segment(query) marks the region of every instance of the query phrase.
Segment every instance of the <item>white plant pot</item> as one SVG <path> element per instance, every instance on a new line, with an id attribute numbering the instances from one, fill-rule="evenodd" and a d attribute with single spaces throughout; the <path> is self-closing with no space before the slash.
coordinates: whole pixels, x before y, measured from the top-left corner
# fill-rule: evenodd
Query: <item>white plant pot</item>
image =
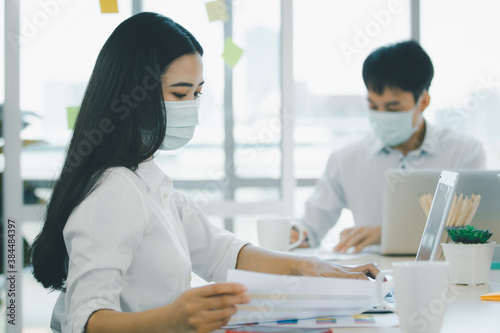
<path id="1" fill-rule="evenodd" d="M 475 285 L 488 283 L 489 275 L 495 243 L 496 242 L 490 242 L 483 244 L 442 243 L 442 245 L 444 254 L 447 262 L 449 262 L 450 266 L 449 277 L 450 275 L 450 282 L 457 284 Z"/>

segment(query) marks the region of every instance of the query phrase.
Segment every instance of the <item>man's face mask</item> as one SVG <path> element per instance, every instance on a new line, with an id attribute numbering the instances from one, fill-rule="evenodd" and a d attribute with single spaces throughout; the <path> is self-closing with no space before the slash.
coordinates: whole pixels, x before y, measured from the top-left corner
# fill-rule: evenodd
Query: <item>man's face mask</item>
<path id="1" fill-rule="evenodd" d="M 413 125 L 413 116 L 418 110 L 423 96 L 423 92 L 416 102 L 415 107 L 408 111 L 381 111 L 369 110 L 369 121 L 377 137 L 387 146 L 396 146 L 405 142 L 417 131 L 423 119 L 421 112 L 419 113 L 419 117 L 415 125 Z"/>

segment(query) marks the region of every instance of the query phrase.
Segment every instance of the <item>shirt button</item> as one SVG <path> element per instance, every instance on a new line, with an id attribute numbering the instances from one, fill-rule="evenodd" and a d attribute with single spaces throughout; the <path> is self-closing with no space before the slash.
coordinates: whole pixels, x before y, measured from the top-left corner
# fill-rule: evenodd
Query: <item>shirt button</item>
<path id="1" fill-rule="evenodd" d="M 168 194 L 166 193 L 165 194 L 164 192 L 163 197 L 165 200 L 168 196 Z"/>

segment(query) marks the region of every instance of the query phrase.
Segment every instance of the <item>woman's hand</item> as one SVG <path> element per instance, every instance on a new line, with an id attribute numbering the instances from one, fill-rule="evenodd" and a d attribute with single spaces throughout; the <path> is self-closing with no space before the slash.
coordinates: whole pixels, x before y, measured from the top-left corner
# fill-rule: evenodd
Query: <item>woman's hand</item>
<path id="1" fill-rule="evenodd" d="M 351 267 L 337 265 L 333 263 L 319 259 L 318 257 L 312 257 L 296 255 L 289 253 L 269 250 L 257 247 L 249 244 L 243 247 L 240 251 L 237 262 L 237 269 L 275 274 L 292 275 L 319 276 L 345 278 L 368 279 L 368 277 L 374 278 L 379 271 L 373 264 L 368 264 Z"/>
<path id="2" fill-rule="evenodd" d="M 89 318 L 85 328 L 85 333 L 116 332 L 151 332 L 166 333 L 189 332 L 210 332 L 227 324 L 233 314 L 237 311 L 235 304 L 244 304 L 251 300 L 245 292 L 247 287 L 237 283 L 221 283 L 190 289 L 182 294 L 171 304 L 139 312 L 121 312 L 104 309 L 96 311 Z"/>
<path id="3" fill-rule="evenodd" d="M 368 279 L 368 277 L 375 278 L 379 270 L 374 264 L 367 264 L 351 267 L 338 265 L 327 261 L 322 260 L 317 257 L 306 257 L 299 260 L 296 269 L 292 274 L 296 275 L 311 276 L 319 276 L 341 278 Z"/>
<path id="4" fill-rule="evenodd" d="M 167 326 L 173 328 L 167 332 L 210 332 L 219 328 L 227 324 L 232 316 L 237 312 L 236 304 L 244 304 L 250 302 L 250 297 L 245 293 L 246 287 L 237 283 L 219 283 L 192 289 L 185 292 L 180 296 L 171 304 L 167 306 L 171 309 L 170 315 L 165 318 Z"/>

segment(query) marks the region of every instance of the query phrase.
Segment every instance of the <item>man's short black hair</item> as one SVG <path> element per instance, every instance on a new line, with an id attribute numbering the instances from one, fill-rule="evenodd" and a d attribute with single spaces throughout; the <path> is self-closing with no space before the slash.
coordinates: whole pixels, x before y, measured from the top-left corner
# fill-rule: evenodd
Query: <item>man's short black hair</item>
<path id="1" fill-rule="evenodd" d="M 412 93 L 416 102 L 422 92 L 429 89 L 434 73 L 433 65 L 430 58 L 420 45 L 414 41 L 406 41 L 387 46 L 381 47 L 372 52 L 365 60 L 363 66 L 363 79 L 367 89 L 371 90 L 378 94 L 382 94 L 385 88 L 397 88 Z"/>

